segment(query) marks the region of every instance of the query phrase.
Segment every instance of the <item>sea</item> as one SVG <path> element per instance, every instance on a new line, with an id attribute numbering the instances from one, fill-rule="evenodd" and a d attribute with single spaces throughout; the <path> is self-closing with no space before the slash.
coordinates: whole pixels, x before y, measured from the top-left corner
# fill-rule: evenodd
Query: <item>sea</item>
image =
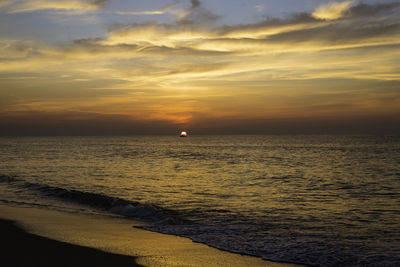
<path id="1" fill-rule="evenodd" d="M 314 266 L 400 266 L 400 136 L 344 135 L 191 135 L 185 138 L 177 136 L 60 137 L 0 137 L 0 203 L 7 205 L 28 206 L 67 211 L 90 213 L 100 212 L 146 222 L 143 228 L 152 231 L 185 237 L 227 251 L 260 257 L 267 260 L 304 264 Z"/>

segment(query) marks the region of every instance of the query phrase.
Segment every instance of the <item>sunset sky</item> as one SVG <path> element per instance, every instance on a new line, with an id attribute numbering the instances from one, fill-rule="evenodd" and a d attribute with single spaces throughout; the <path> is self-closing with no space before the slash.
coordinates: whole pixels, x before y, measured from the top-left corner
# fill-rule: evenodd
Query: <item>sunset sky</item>
<path id="1" fill-rule="evenodd" d="M 194 133 L 400 133 L 400 1 L 389 0 L 337 1 L 313 0 L 158 0 L 146 1 L 124 0 L 0 0 L 0 130 L 2 135 L 57 134 L 173 134 L 182 130 Z"/>

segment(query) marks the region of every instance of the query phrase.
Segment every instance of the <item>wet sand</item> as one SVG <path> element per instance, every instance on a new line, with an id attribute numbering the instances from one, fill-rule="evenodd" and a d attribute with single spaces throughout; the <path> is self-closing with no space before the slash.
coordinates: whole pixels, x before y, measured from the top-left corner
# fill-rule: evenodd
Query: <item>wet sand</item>
<path id="1" fill-rule="evenodd" d="M 53 240 L 25 232 L 11 221 L 4 220 L 0 220 L 1 252 L 0 266 L 32 266 L 49 267 L 57 266 L 61 267 L 74 266 L 137 266 L 141 266 L 136 263 L 134 257 L 103 252 L 103 251 L 91 248 L 80 246 L 70 244 Z"/>
<path id="2" fill-rule="evenodd" d="M 2 246 L 7 248 L 7 264 L 3 266 L 138 266 L 137 264 L 145 266 L 277 266 L 296 266 L 294 265 L 265 261 L 259 258 L 222 251 L 203 244 L 192 242 L 190 239 L 147 231 L 133 227 L 143 225 L 143 223 L 122 218 L 99 215 L 65 212 L 40 208 L 24 207 L 13 207 L 0 204 L 0 218 L 15 221 L 26 233 L 4 221 L 0 224 L 1 234 L 6 233 L 6 239 L 2 238 Z"/>

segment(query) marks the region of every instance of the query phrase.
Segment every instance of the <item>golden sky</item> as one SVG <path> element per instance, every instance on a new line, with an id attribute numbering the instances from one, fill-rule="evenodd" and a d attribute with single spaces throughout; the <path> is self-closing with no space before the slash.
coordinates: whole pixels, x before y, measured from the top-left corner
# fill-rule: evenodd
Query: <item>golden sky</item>
<path id="1" fill-rule="evenodd" d="M 399 132 L 400 114 L 400 1 L 304 1 L 304 10 L 284 9 L 292 1 L 282 0 L 280 5 L 270 1 L 231 1 L 231 7 L 224 1 L 149 1 L 148 6 L 130 1 L 37 0 L 23 1 L 0 0 L 0 130 L 5 134 L 121 134 L 174 133 L 182 129 L 202 133 L 271 133 L 388 132 Z"/>

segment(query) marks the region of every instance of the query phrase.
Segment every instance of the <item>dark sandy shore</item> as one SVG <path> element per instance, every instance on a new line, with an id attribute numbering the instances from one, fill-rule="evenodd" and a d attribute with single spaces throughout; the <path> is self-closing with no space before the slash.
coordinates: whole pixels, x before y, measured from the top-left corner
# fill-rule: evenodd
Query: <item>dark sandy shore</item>
<path id="1" fill-rule="evenodd" d="M 95 214 L 75 213 L 31 207 L 19 207 L 3 205 L 0 202 L 0 267 L 29 266 L 63 266 L 101 266 L 147 266 L 151 267 L 168 266 L 174 267 L 181 266 L 240 267 L 297 267 L 297 265 L 265 261 L 259 258 L 222 251 L 203 244 L 192 242 L 190 239 L 147 231 L 133 226 L 142 226 L 143 222 Z"/>
<path id="2" fill-rule="evenodd" d="M 108 253 L 95 249 L 61 242 L 28 233 L 16 226 L 13 222 L 0 219 L 0 235 L 1 249 L 0 266 L 10 266 L 14 267 L 25 266 L 38 266 L 42 267 L 53 266 L 104 266 L 141 266 L 136 263 L 134 257 Z"/>

